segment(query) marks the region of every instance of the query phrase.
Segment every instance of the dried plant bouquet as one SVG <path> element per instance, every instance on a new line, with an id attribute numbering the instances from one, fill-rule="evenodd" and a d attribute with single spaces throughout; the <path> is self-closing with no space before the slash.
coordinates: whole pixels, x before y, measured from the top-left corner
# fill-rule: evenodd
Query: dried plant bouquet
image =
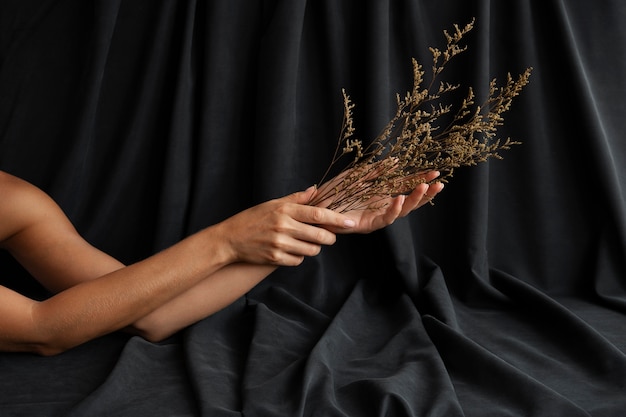
<path id="1" fill-rule="evenodd" d="M 496 137 L 497 128 L 503 124 L 503 113 L 509 109 L 513 100 L 528 82 L 532 68 L 528 68 L 514 80 L 509 73 L 503 86 L 498 86 L 495 78 L 490 82 L 487 99 L 480 105 L 475 104 L 475 96 L 471 86 L 462 102 L 456 107 L 441 102 L 443 97 L 458 89 L 459 86 L 437 80 L 450 60 L 468 48 L 458 44 L 474 25 L 474 19 L 463 28 L 455 24 L 453 33 L 443 31 L 447 42 L 445 50 L 429 48 L 433 58 L 431 81 L 423 87 L 425 72 L 421 65 L 413 58 L 413 88 L 403 97 L 397 94 L 397 111 L 382 132 L 372 143 L 365 147 L 362 141 L 354 138 L 353 111 L 354 105 L 343 89 L 344 117 L 339 139 L 332 161 L 320 183 L 318 191 L 309 205 L 323 205 L 340 212 L 376 207 L 376 203 L 389 197 L 408 193 L 424 181 L 423 176 L 428 171 L 438 171 L 442 174 L 436 181 L 446 181 L 458 167 L 475 165 L 492 157 L 501 159 L 499 152 L 520 143 L 509 138 L 502 140 Z M 351 155 L 353 159 L 339 174 L 329 181 L 325 179 L 342 158 Z"/>

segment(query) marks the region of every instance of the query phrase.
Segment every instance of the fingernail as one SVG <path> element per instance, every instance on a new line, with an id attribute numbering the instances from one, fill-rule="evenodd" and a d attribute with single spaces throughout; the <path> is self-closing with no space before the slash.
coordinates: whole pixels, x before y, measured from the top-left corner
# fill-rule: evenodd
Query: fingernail
<path id="1" fill-rule="evenodd" d="M 344 226 L 346 227 L 350 227 L 350 228 L 355 226 L 356 224 L 357 223 L 353 220 L 351 219 L 347 219 L 345 220 L 344 221 Z"/>

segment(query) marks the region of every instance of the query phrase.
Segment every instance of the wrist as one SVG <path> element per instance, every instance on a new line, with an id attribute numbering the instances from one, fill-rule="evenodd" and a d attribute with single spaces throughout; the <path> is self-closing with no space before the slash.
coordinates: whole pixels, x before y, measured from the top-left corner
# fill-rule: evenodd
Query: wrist
<path id="1" fill-rule="evenodd" d="M 206 240 L 209 244 L 208 252 L 214 256 L 216 261 L 220 263 L 223 266 L 240 261 L 238 253 L 233 244 L 227 229 L 223 221 L 202 231 L 202 233 L 206 234 Z"/>

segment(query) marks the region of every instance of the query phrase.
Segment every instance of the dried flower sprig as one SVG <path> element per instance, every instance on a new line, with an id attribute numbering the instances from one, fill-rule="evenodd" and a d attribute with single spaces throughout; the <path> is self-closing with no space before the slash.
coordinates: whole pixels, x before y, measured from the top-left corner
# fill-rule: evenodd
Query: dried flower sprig
<path id="1" fill-rule="evenodd" d="M 443 96 L 458 89 L 460 85 L 436 81 L 450 60 L 468 48 L 458 44 L 474 25 L 474 19 L 462 28 L 455 24 L 453 33 L 444 32 L 447 47 L 442 51 L 436 48 L 429 48 L 433 58 L 432 69 L 432 78 L 427 86 L 423 88 L 425 71 L 416 60 L 412 58 L 413 72 L 413 88 L 403 97 L 397 94 L 397 111 L 382 132 L 372 143 L 365 148 L 361 140 L 354 139 L 353 103 L 343 89 L 344 117 L 340 135 L 332 161 L 321 181 L 321 185 L 310 205 L 318 205 L 322 203 L 329 208 L 342 212 L 359 209 L 376 208 L 376 203 L 400 194 L 406 194 L 424 181 L 423 176 L 428 171 L 439 171 L 442 175 L 435 181 L 446 181 L 458 167 L 475 165 L 492 157 L 502 159 L 499 152 L 519 143 L 507 137 L 504 141 L 496 137 L 497 128 L 504 123 L 503 113 L 510 109 L 513 98 L 517 96 L 528 82 L 532 68 L 527 69 L 515 79 L 508 73 L 505 84 L 499 87 L 495 78 L 490 82 L 487 97 L 482 105 L 476 105 L 472 87 L 453 114 L 453 106 L 440 102 Z M 324 183 L 334 166 L 346 155 L 354 155 L 353 159 L 336 177 Z M 447 118 L 447 125 L 443 127 L 439 125 L 440 118 Z"/>

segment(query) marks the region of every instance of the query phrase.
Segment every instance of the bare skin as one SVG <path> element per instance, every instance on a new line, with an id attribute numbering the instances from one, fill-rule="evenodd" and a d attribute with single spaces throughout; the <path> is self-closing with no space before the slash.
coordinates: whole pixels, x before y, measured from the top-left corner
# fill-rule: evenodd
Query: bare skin
<path id="1" fill-rule="evenodd" d="M 387 205 L 377 209 L 356 211 L 340 214 L 322 207 L 312 207 L 305 204 L 317 192 L 314 188 L 260 204 L 194 234 L 165 250 L 128 267 L 94 247 L 81 237 L 56 203 L 42 191 L 24 181 L 0 171 L 0 247 L 9 251 L 33 276 L 55 294 L 45 301 L 35 301 L 0 285 L 0 351 L 24 351 L 47 355 L 57 354 L 87 341 L 117 330 L 128 329 L 152 341 L 158 341 L 222 309 L 243 295 L 280 266 L 297 266 L 307 257 L 316 256 L 323 246 L 332 245 L 338 233 L 368 233 L 386 226 L 429 201 L 444 187 L 441 183 L 419 185 L 410 195 L 390 198 Z M 428 173 L 427 180 L 435 179 L 438 173 Z"/>

